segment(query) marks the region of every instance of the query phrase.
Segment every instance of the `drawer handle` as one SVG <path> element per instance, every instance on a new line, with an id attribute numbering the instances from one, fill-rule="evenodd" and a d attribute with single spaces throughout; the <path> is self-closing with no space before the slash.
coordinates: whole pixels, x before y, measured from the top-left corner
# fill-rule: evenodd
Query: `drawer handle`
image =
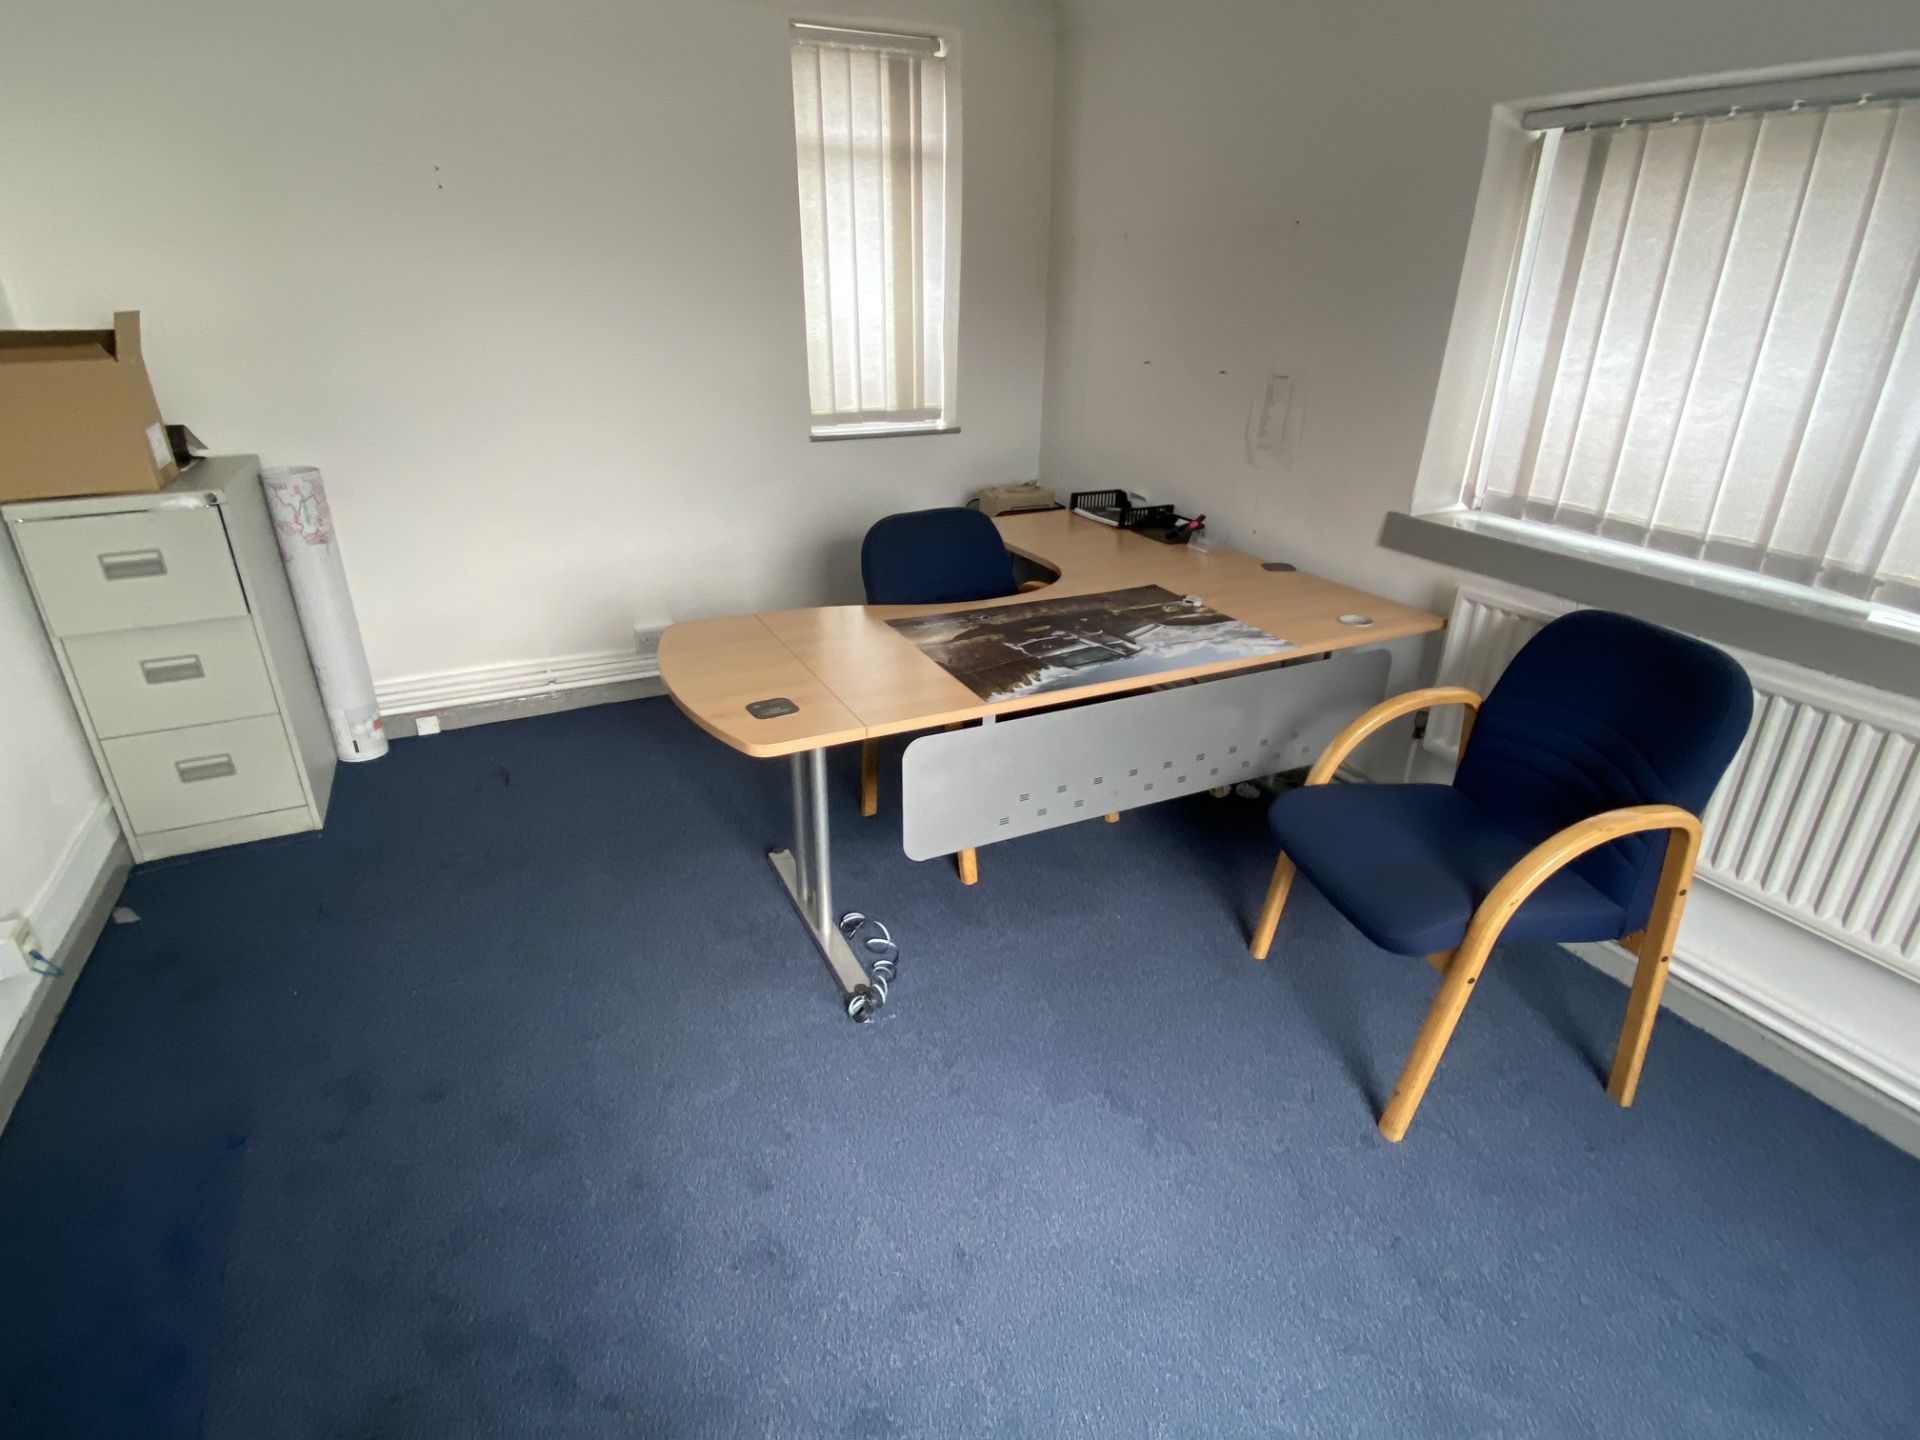
<path id="1" fill-rule="evenodd" d="M 193 783 L 236 775 L 236 767 L 230 753 L 179 761 L 175 767 L 182 783 Z"/>
<path id="2" fill-rule="evenodd" d="M 100 567 L 107 581 L 115 581 L 162 576 L 168 573 L 164 555 L 158 550 L 147 550 L 102 554 L 98 556 Z"/>
<path id="3" fill-rule="evenodd" d="M 147 684 L 154 685 L 202 679 L 205 675 L 203 663 L 197 654 L 140 661 L 140 668 Z"/>

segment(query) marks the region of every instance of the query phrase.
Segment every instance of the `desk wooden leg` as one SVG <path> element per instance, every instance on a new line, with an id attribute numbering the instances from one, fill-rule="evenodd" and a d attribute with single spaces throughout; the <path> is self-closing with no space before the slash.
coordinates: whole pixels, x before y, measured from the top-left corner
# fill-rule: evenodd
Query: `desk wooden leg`
<path id="1" fill-rule="evenodd" d="M 873 817 L 877 812 L 877 792 L 879 749 L 877 741 L 869 739 L 862 742 L 861 753 L 860 812 L 863 817 Z"/>
<path id="2" fill-rule="evenodd" d="M 958 878 L 963 885 L 971 886 L 977 884 L 978 878 L 977 854 L 975 849 L 969 848 L 955 853 L 955 861 Z M 943 728 L 949 732 L 962 728 L 963 722 L 950 722 Z"/>

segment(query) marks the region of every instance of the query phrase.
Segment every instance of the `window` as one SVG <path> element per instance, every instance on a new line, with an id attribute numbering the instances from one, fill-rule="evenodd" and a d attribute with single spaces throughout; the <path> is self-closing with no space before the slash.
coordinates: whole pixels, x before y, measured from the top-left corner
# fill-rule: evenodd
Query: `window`
<path id="1" fill-rule="evenodd" d="M 1920 610 L 1920 100 L 1920 73 L 1874 72 L 1533 112 L 1533 184 L 1465 505 L 1486 514 L 1751 572 L 1891 606 Z"/>
<path id="2" fill-rule="evenodd" d="M 950 425 L 952 255 L 946 48 L 940 39 L 794 24 L 792 66 L 812 426 L 816 437 L 941 429 Z"/>

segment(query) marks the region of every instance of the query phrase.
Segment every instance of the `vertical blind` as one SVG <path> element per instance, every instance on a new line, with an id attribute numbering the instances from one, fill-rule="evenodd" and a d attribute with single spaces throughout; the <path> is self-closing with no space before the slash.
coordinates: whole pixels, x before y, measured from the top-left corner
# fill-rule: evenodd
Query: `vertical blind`
<path id="1" fill-rule="evenodd" d="M 1920 103 L 1881 101 L 1545 133 L 1540 142 L 1533 191 L 1478 464 L 1465 499 L 1479 509 L 1920 610 Z"/>
<path id="2" fill-rule="evenodd" d="M 810 393 L 815 427 L 939 421 L 943 415 L 945 351 L 946 220 L 944 67 L 936 40 L 894 37 L 795 26 L 792 59 Z"/>

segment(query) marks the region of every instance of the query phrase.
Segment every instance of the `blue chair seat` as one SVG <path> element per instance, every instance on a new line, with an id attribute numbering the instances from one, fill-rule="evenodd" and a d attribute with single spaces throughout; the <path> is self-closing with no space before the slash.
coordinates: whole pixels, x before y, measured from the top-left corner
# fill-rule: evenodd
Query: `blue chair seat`
<path id="1" fill-rule="evenodd" d="M 1377 946 L 1398 954 L 1425 955 L 1457 947 L 1478 904 L 1532 845 L 1488 815 L 1475 800 L 1450 784 L 1319 785 L 1283 793 L 1272 806 L 1269 822 L 1285 853 L 1340 911 Z M 1618 939 L 1631 928 L 1621 907 L 1570 867 L 1556 872 L 1523 904 L 1502 931 L 1503 938 L 1569 941 Z"/>

